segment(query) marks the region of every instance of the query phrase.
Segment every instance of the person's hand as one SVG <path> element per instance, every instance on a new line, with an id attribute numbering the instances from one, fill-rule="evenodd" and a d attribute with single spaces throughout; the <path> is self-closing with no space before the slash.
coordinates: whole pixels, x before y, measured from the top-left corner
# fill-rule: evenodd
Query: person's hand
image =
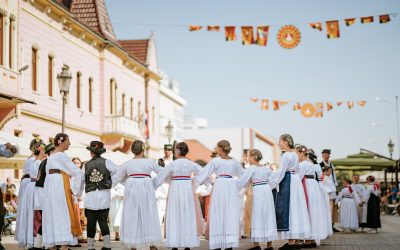
<path id="1" fill-rule="evenodd" d="M 359 203 L 359 207 L 363 207 L 363 202 L 361 203 Z"/>

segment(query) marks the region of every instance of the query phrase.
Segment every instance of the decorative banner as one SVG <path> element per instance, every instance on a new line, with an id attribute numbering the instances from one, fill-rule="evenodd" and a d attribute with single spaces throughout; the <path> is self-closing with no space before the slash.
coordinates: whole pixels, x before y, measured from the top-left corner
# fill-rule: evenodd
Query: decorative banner
<path id="1" fill-rule="evenodd" d="M 316 108 L 318 111 L 323 110 L 324 106 L 325 105 L 321 102 L 317 102 L 316 104 Z"/>
<path id="2" fill-rule="evenodd" d="M 390 22 L 391 21 L 390 17 L 391 16 L 387 14 L 385 15 L 380 15 L 379 18 L 379 23 L 383 24 L 386 23 Z"/>
<path id="3" fill-rule="evenodd" d="M 189 31 L 198 31 L 202 29 L 202 26 L 190 25 L 189 27 Z"/>
<path id="4" fill-rule="evenodd" d="M 257 27 L 256 44 L 262 46 L 266 46 L 267 44 L 269 28 L 269 26 L 259 26 Z"/>
<path id="5" fill-rule="evenodd" d="M 253 27 L 251 26 L 243 26 L 241 27 L 242 33 L 242 43 L 243 45 L 247 45 L 254 44 L 253 29 Z"/>
<path id="6" fill-rule="evenodd" d="M 301 108 L 301 113 L 304 117 L 308 118 L 314 116 L 316 112 L 315 106 L 310 103 L 305 103 Z"/>
<path id="7" fill-rule="evenodd" d="M 333 104 L 331 102 L 327 102 L 326 104 L 327 108 L 327 111 L 329 111 L 333 109 Z"/>
<path id="8" fill-rule="evenodd" d="M 279 101 L 279 104 L 281 107 L 286 105 L 290 102 L 288 101 Z"/>
<path id="9" fill-rule="evenodd" d="M 250 101 L 256 103 L 254 102 L 258 102 L 259 98 L 250 98 Z"/>
<path id="10" fill-rule="evenodd" d="M 326 22 L 327 32 L 327 37 L 328 39 L 335 38 L 339 38 L 340 36 L 339 26 L 339 22 L 336 20 L 332 21 L 328 21 Z"/>
<path id="11" fill-rule="evenodd" d="M 316 111 L 315 116 L 315 117 L 320 118 L 324 117 L 323 116 L 323 110 L 318 110 L 320 111 Z"/>
<path id="12" fill-rule="evenodd" d="M 298 102 L 294 104 L 293 109 L 295 111 L 300 110 L 301 109 L 301 105 L 300 102 Z"/>
<path id="13" fill-rule="evenodd" d="M 261 104 L 261 109 L 264 110 L 268 110 L 269 108 L 269 100 L 267 99 L 262 99 Z"/>
<path id="14" fill-rule="evenodd" d="M 286 49 L 292 49 L 298 46 L 301 40 L 301 34 L 299 29 L 294 26 L 290 25 L 286 25 L 281 28 L 278 33 L 277 38 L 278 42 L 280 46 Z"/>
<path id="15" fill-rule="evenodd" d="M 354 105 L 354 102 L 352 101 L 348 101 L 347 104 L 349 109 L 352 109 Z"/>
<path id="16" fill-rule="evenodd" d="M 354 24 L 356 19 L 357 18 L 347 18 L 349 19 L 345 19 L 345 22 L 346 26 L 350 26 Z"/>
<path id="17" fill-rule="evenodd" d="M 338 108 L 339 107 L 343 104 L 343 101 L 338 101 L 337 104 Z"/>
<path id="18" fill-rule="evenodd" d="M 220 31 L 220 26 L 207 26 L 207 31 L 218 32 Z"/>
<path id="19" fill-rule="evenodd" d="M 235 26 L 226 26 L 225 29 L 225 33 L 226 41 L 232 41 L 236 40 Z"/>
<path id="20" fill-rule="evenodd" d="M 361 18 L 361 23 L 366 24 L 366 23 L 370 23 L 374 22 L 374 18 L 373 16 L 369 16 L 367 17 L 361 17 L 360 20 Z"/>
<path id="21" fill-rule="evenodd" d="M 310 27 L 314 29 L 316 29 L 320 31 L 322 31 L 322 23 L 321 22 L 317 22 L 315 23 L 310 23 Z"/>
<path id="22" fill-rule="evenodd" d="M 273 100 L 273 110 L 276 111 L 280 109 L 279 105 L 279 101 L 275 100 Z"/>
<path id="23" fill-rule="evenodd" d="M 366 101 L 362 100 L 364 101 L 358 101 L 358 105 L 362 107 L 364 107 L 366 105 Z"/>

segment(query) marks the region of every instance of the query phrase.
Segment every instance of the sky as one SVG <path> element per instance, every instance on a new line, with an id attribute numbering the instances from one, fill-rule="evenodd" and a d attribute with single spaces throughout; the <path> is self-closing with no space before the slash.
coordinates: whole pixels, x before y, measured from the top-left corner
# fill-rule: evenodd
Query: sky
<path id="1" fill-rule="evenodd" d="M 387 145 L 390 138 L 395 142 L 394 158 L 399 155 L 395 106 L 395 96 L 400 94 L 400 70 L 398 60 L 400 55 L 400 2 L 395 0 L 338 0 L 334 1 L 318 0 L 278 1 L 256 0 L 241 1 L 237 0 L 161 1 L 106 0 L 111 20 L 118 39 L 135 39 L 148 38 L 153 31 L 156 41 L 159 68 L 180 84 L 181 94 L 187 101 L 184 114 L 208 119 L 209 127 L 252 127 L 261 132 L 276 139 L 283 133 L 292 134 L 296 142 L 315 149 L 318 153 L 324 148 L 332 148 L 332 158 L 340 158 L 350 154 L 358 153 L 361 147 L 389 156 Z M 350 101 L 367 100 L 367 105 L 362 108 L 358 106 L 350 110 L 343 106 L 324 113 L 324 118 L 304 118 L 290 106 L 283 107 L 280 111 L 262 111 L 259 104 L 248 101 L 251 97 L 304 102 Z M 205 31 L 189 32 L 187 25 L 229 25 L 244 26 L 271 25 L 267 46 L 242 46 L 240 28 L 236 32 L 239 40 L 226 43 L 223 30 L 219 33 Z M 355 24 L 349 27 L 340 21 L 340 39 L 327 39 L 325 27 L 322 32 L 309 27 L 307 23 L 373 15 L 387 14 L 399 13 L 391 22 L 384 24 L 377 22 L 362 25 L 358 18 Z M 301 32 L 302 37 L 299 46 L 290 50 L 280 48 L 276 38 L 279 27 L 293 23 Z M 377 102 L 375 96 L 390 102 Z"/>

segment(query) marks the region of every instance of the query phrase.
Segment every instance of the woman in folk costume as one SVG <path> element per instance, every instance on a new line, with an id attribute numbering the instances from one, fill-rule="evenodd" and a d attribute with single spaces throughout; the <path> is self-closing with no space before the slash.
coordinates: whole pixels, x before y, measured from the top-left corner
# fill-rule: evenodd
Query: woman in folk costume
<path id="1" fill-rule="evenodd" d="M 306 198 L 311 231 L 310 236 L 305 242 L 302 246 L 302 248 L 315 248 L 320 244 L 320 240 L 327 238 L 326 225 L 324 222 L 324 217 L 322 217 L 327 215 L 323 211 L 326 207 L 326 202 L 321 195 L 318 183 L 316 179 L 316 171 L 318 167 L 309 159 L 308 154 L 308 150 L 305 146 L 301 145 L 296 148 L 296 152 L 299 158 L 300 163 L 298 168 L 300 169 L 299 174 L 303 175 L 303 178 L 299 177 L 304 180 L 304 190 L 307 194 Z"/>
<path id="2" fill-rule="evenodd" d="M 18 207 L 18 210 L 21 210 L 20 225 L 25 225 L 18 230 L 18 245 L 21 247 L 26 247 L 30 248 L 34 246 L 34 203 L 35 183 L 37 179 L 37 176 L 40 163 L 44 160 L 46 156 L 45 151 L 45 143 L 36 143 L 34 147 L 34 151 L 35 161 L 31 165 L 29 172 L 30 180 L 31 182 L 26 185 L 25 189 L 24 194 Z"/>
<path id="3" fill-rule="evenodd" d="M 275 206 L 277 226 L 280 239 L 287 239 L 289 243 L 287 243 L 279 249 L 293 249 L 297 247 L 295 240 L 306 239 L 310 237 L 310 224 L 305 195 L 301 180 L 302 174 L 298 175 L 299 169 L 299 160 L 297 155 L 294 151 L 294 142 L 292 136 L 288 134 L 280 135 L 279 144 L 280 149 L 285 152 L 281 157 L 281 161 L 279 170 L 277 173 L 277 183 L 279 183 L 279 191 L 276 193 Z"/>
<path id="4" fill-rule="evenodd" d="M 330 208 L 330 204 L 329 195 L 327 191 L 323 182 L 324 173 L 323 172 L 320 166 L 317 161 L 317 156 L 315 155 L 315 151 L 311 149 L 308 149 L 308 156 L 311 161 L 316 167 L 315 171 L 316 177 L 316 179 L 318 183 L 321 199 L 322 205 L 322 218 L 325 229 L 320 229 L 325 231 L 327 237 L 333 235 L 332 225 L 332 221 Z"/>
<path id="5" fill-rule="evenodd" d="M 368 186 L 367 189 L 364 199 L 367 205 L 367 214 L 366 223 L 362 226 L 369 228 L 371 228 L 370 232 L 378 233 L 377 232 L 377 228 L 381 228 L 380 213 L 380 201 L 379 197 L 380 193 L 380 185 L 377 183 L 375 183 L 375 177 L 373 176 L 368 176 L 367 179 Z"/>
<path id="6" fill-rule="evenodd" d="M 145 145 L 141 140 L 135 140 L 132 145 L 131 150 L 136 157 L 126 162 L 119 167 L 118 171 L 113 180 L 113 185 L 120 183 L 124 183 L 125 188 L 124 193 L 124 199 L 122 215 L 122 220 L 120 230 L 120 238 L 124 246 L 130 247 L 134 249 L 141 247 L 148 246 L 153 250 L 157 249 L 155 246 L 161 242 L 162 238 L 160 225 L 158 215 L 158 210 L 155 195 L 155 191 L 153 181 L 151 177 L 152 172 L 158 173 L 163 169 L 154 161 L 144 157 Z"/>
<path id="7" fill-rule="evenodd" d="M 172 250 L 176 250 L 179 248 L 183 248 L 186 250 L 200 245 L 199 236 L 202 235 L 201 215 L 201 211 L 196 209 L 196 204 L 199 204 L 198 198 L 194 192 L 195 190 L 194 184 L 191 178 L 193 174 L 197 175 L 202 171 L 202 167 L 186 158 L 189 148 L 185 142 L 181 142 L 176 145 L 175 152 L 176 160 L 167 165 L 164 169 L 154 180 L 156 188 L 169 178 L 173 179 L 170 184 L 167 200 L 167 204 L 165 221 L 166 231 L 166 247 L 172 248 Z"/>
<path id="8" fill-rule="evenodd" d="M 355 231 L 359 227 L 357 210 L 357 206 L 360 202 L 358 197 L 351 187 L 349 179 L 343 179 L 343 185 L 344 187 L 339 194 L 336 199 L 336 204 L 340 203 L 340 218 L 339 216 L 341 226 L 343 230 L 347 231 L 352 230 L 350 231 Z"/>
<path id="9" fill-rule="evenodd" d="M 18 196 L 19 202 L 18 206 L 22 208 L 23 204 L 22 199 L 25 192 L 25 190 L 27 186 L 31 181 L 29 173 L 33 162 L 37 159 L 36 158 L 34 154 L 35 146 L 36 143 L 40 143 L 41 139 L 38 137 L 30 141 L 30 149 L 32 152 L 32 156 L 28 157 L 24 164 L 23 171 L 23 175 L 21 180 L 20 185 Z M 22 224 L 19 222 L 23 221 L 19 218 L 22 216 L 26 216 L 27 211 L 25 211 L 21 209 L 17 209 L 16 226 L 15 237 L 14 237 L 17 242 L 21 241 L 25 241 L 25 239 L 18 239 L 19 235 L 18 231 L 22 230 L 26 232 L 26 224 Z M 24 215 L 21 214 L 24 213 Z"/>
<path id="10" fill-rule="evenodd" d="M 44 184 L 46 176 L 46 172 L 47 158 L 40 163 L 37 176 L 37 180 L 35 184 L 34 199 L 34 231 L 35 241 L 34 248 L 43 248 L 42 234 L 43 236 L 42 229 L 42 214 L 44 198 Z M 47 157 L 53 152 L 55 148 L 53 143 L 49 143 L 51 144 L 46 145 L 44 150 Z"/>
<path id="11" fill-rule="evenodd" d="M 77 237 L 81 235 L 81 228 L 78 218 L 77 211 L 74 206 L 74 201 L 70 181 L 70 177 L 76 177 L 78 183 L 82 183 L 78 176 L 82 176 L 82 172 L 70 159 L 65 152 L 69 148 L 70 144 L 68 134 L 60 133 L 55 136 L 54 141 L 55 149 L 51 156 L 48 158 L 46 168 L 46 180 L 44 186 L 44 195 L 43 212 L 42 221 L 43 243 L 46 248 L 56 249 L 56 245 L 60 245 L 63 250 L 68 249 L 68 245 L 77 245 Z"/>
<path id="12" fill-rule="evenodd" d="M 215 158 L 209 162 L 199 175 L 195 177 L 196 181 L 200 184 L 205 182 L 214 172 L 216 176 L 211 197 L 210 214 L 208 226 L 209 226 L 209 249 L 230 249 L 239 247 L 240 229 L 240 204 L 236 181 L 233 177 L 242 175 L 243 169 L 239 161 L 229 156 L 231 149 L 230 143 L 226 140 L 222 140 L 217 143 L 217 151 L 220 157 Z"/>
<path id="13" fill-rule="evenodd" d="M 241 189 L 247 185 L 251 181 L 253 186 L 251 230 L 251 241 L 254 242 L 254 247 L 248 250 L 261 250 L 259 243 L 267 243 L 267 247 L 263 250 L 269 250 L 273 249 L 271 242 L 278 239 L 277 230 L 274 202 L 272 190 L 275 186 L 275 175 L 271 170 L 260 163 L 262 156 L 261 152 L 256 149 L 249 150 L 249 159 L 250 167 L 245 170 L 241 177 L 237 180 L 239 189 Z"/>
<path id="14" fill-rule="evenodd" d="M 115 233 L 115 241 L 119 241 L 120 239 L 119 233 L 121 224 L 122 214 L 123 209 L 124 191 L 124 186 L 120 183 L 119 183 L 111 189 L 111 194 L 110 217 L 111 230 Z"/>

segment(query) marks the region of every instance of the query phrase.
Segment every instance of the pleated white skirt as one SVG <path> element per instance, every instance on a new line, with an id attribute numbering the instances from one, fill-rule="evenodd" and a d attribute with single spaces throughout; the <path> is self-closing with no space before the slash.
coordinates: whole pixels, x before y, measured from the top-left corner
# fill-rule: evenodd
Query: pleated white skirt
<path id="1" fill-rule="evenodd" d="M 344 198 L 341 200 L 340 207 L 340 222 L 342 229 L 347 230 L 356 230 L 359 226 L 357 208 L 354 199 L 350 198 Z"/>
<path id="2" fill-rule="evenodd" d="M 318 183 L 315 179 L 306 179 L 306 183 L 308 198 L 308 208 L 310 223 L 311 228 L 310 239 L 316 240 L 318 245 L 319 240 L 327 238 L 326 225 L 324 216 L 327 215 L 323 212 L 326 208 L 325 200 L 323 200 L 320 191 Z"/>
<path id="3" fill-rule="evenodd" d="M 34 216 L 34 196 L 35 182 L 29 182 L 25 187 L 24 193 L 21 201 L 17 209 L 20 210 L 19 224 L 19 228 L 16 236 L 18 243 L 18 247 L 26 247 L 31 248 L 34 244 L 33 228 Z"/>
<path id="4" fill-rule="evenodd" d="M 19 230 L 26 231 L 26 224 L 21 223 L 21 216 L 27 217 L 26 216 L 26 211 L 21 208 L 25 205 L 23 205 L 23 196 L 24 196 L 27 185 L 31 182 L 31 179 L 29 178 L 24 178 L 20 183 L 20 188 L 18 194 L 18 199 L 19 199 L 17 211 L 16 222 L 15 239 L 18 243 L 20 241 L 19 236 Z M 24 241 L 26 239 L 21 239 L 21 241 Z M 24 233 L 23 233 L 21 234 L 26 234 Z"/>
<path id="5" fill-rule="evenodd" d="M 324 185 L 322 181 L 320 181 L 318 182 L 321 198 L 321 199 L 323 203 L 322 210 L 323 214 L 321 219 L 324 221 L 325 229 L 325 231 L 328 237 L 332 235 L 333 235 L 332 224 L 332 219 L 331 214 L 330 203 L 329 194 L 328 194 Z"/>

